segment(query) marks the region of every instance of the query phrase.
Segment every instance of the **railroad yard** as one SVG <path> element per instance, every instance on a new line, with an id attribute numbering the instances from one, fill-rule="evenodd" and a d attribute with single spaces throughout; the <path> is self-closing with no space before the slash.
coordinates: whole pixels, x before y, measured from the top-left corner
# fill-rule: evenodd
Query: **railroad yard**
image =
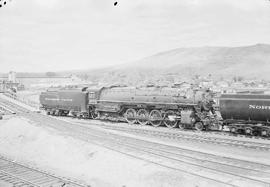
<path id="1" fill-rule="evenodd" d="M 270 0 L 250 1 L 206 0 L 135 1 L 131 0 L 117 1 L 106 0 L 96 1 L 34 0 L 0 0 L 0 181 L 0 187 L 270 187 L 270 36 Z"/>
<path id="2" fill-rule="evenodd" d="M 222 132 L 202 132 L 161 127 L 142 126 L 137 124 L 132 124 L 123 123 L 55 116 L 48 116 L 42 111 L 37 113 L 37 109 L 1 94 L 0 99 L 1 108 L 6 114 L 0 122 L 0 181 L 2 186 L 110 186 L 213 186 L 270 186 L 270 143 L 268 138 L 259 137 L 237 136 Z"/>

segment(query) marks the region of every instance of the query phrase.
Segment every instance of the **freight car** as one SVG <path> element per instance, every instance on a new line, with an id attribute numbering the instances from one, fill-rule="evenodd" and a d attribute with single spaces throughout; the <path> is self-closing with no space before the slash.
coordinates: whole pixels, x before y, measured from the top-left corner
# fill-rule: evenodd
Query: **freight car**
<path id="1" fill-rule="evenodd" d="M 220 96 L 219 102 L 220 112 L 222 116 L 223 120 L 223 124 L 229 127 L 230 131 L 233 133 L 242 133 L 250 135 L 257 135 L 266 136 L 270 134 L 270 95 L 258 94 L 224 94 Z"/>

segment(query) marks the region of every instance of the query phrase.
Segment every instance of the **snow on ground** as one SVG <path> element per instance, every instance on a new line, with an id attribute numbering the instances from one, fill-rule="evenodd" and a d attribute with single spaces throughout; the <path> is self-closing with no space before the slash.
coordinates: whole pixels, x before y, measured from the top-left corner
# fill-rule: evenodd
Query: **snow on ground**
<path id="1" fill-rule="evenodd" d="M 62 176 L 69 176 L 86 182 L 92 186 L 104 187 L 113 186 L 124 186 L 128 187 L 133 186 L 151 186 L 158 187 L 164 186 L 168 187 L 173 186 L 216 186 L 215 184 L 207 183 L 195 177 L 157 166 L 147 162 L 130 157 L 83 141 L 72 138 L 52 129 L 45 128 L 38 126 L 24 118 L 15 117 L 0 121 L 0 154 L 21 162 L 31 164 L 43 169 L 48 170 Z"/>

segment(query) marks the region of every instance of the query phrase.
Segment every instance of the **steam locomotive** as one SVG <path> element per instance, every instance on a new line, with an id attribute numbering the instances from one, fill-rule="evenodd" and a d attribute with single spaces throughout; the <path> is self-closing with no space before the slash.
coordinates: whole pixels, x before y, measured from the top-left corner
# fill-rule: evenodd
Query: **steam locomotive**
<path id="1" fill-rule="evenodd" d="M 218 98 L 219 102 L 218 107 L 214 101 L 214 93 L 209 90 L 201 89 L 187 89 L 164 87 L 143 87 L 141 88 L 112 86 L 114 87 L 90 88 L 72 88 L 50 89 L 41 93 L 40 98 L 41 107 L 50 115 L 65 116 L 69 115 L 80 118 L 99 119 L 106 119 L 114 121 L 126 121 L 131 124 L 138 123 L 141 125 L 145 125 L 149 124 L 155 127 L 164 125 L 170 128 L 178 127 L 181 129 L 195 129 L 199 131 L 206 130 L 222 130 L 226 125 L 232 133 L 242 133 L 250 135 L 270 136 L 270 124 L 269 120 L 270 116 L 270 95 L 254 94 L 225 94 Z"/>

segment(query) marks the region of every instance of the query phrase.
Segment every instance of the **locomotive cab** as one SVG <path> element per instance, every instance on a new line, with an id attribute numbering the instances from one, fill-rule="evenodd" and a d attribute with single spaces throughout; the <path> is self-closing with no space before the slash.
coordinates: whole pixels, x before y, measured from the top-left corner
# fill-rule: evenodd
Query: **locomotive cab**
<path id="1" fill-rule="evenodd" d="M 90 118 L 95 119 L 95 118 L 99 116 L 98 115 L 96 110 L 96 106 L 97 106 L 100 95 L 100 93 L 102 89 L 103 88 L 89 88 L 86 90 L 88 94 L 88 104 L 87 102 L 88 108 L 88 113 Z"/>

